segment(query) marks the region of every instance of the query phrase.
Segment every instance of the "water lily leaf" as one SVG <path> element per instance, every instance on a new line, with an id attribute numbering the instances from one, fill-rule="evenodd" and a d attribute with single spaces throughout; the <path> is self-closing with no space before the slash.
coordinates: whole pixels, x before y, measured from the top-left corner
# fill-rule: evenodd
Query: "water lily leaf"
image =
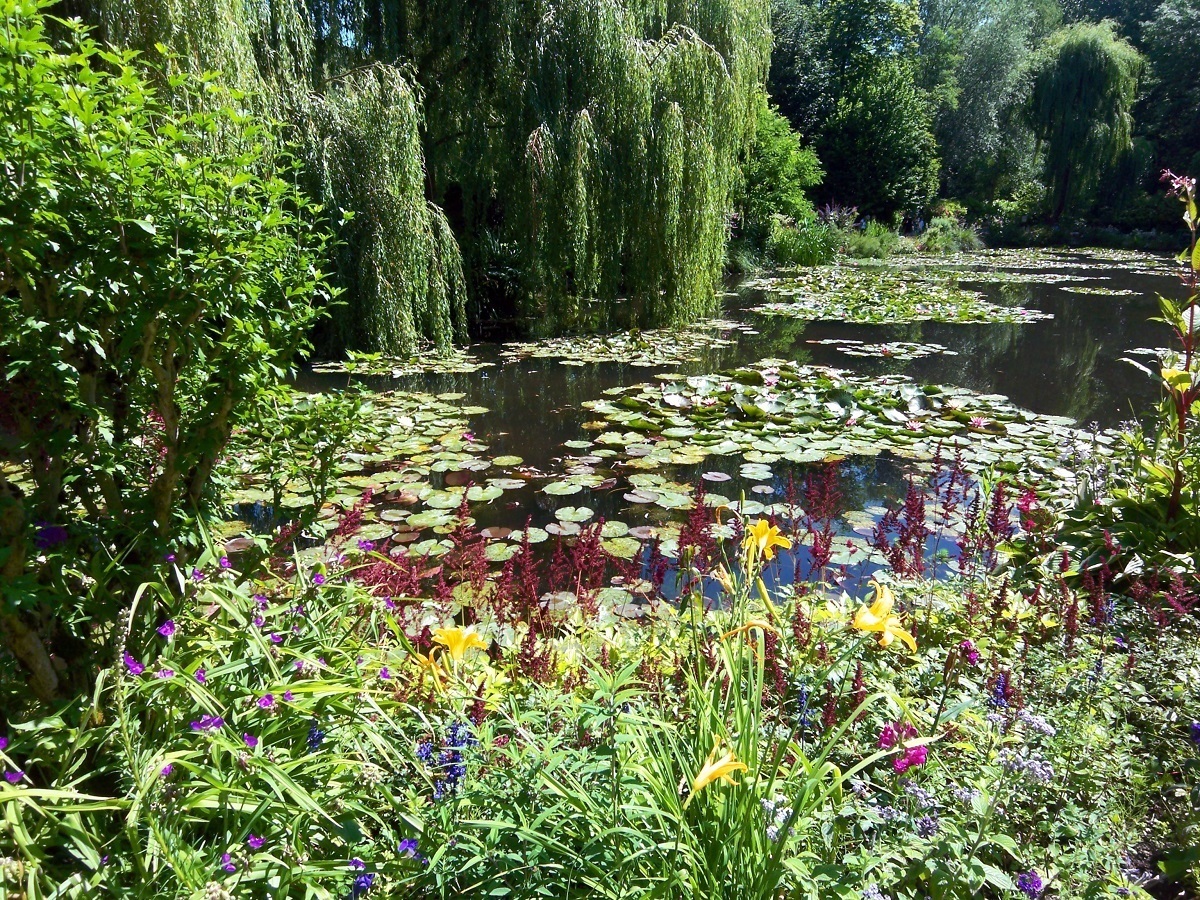
<path id="1" fill-rule="evenodd" d="M 568 506 L 555 510 L 554 514 L 560 521 L 576 523 L 581 523 L 589 520 L 594 516 L 595 512 L 591 508 L 585 507 L 572 507 Z"/>
<path id="2" fill-rule="evenodd" d="M 580 484 L 567 481 L 558 481 L 549 484 L 542 488 L 543 492 L 549 495 L 556 496 L 562 496 L 571 495 L 579 492 L 583 489 Z"/>
<path id="3" fill-rule="evenodd" d="M 642 545 L 639 540 L 631 536 L 625 536 L 602 540 L 601 545 L 607 552 L 616 557 L 629 560 L 634 559 L 640 550 Z M 629 532 L 632 536 L 633 529 Z"/>

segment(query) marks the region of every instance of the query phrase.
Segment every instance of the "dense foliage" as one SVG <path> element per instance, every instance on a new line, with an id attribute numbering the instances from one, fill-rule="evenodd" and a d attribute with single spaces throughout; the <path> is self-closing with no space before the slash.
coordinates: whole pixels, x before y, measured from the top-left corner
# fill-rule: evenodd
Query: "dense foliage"
<path id="1" fill-rule="evenodd" d="M 215 463 L 231 432 L 259 393 L 286 372 L 328 296 L 320 266 L 327 242 L 314 207 L 292 186 L 287 158 L 266 131 L 236 106 L 238 100 L 206 80 L 171 78 L 171 92 L 196 99 L 196 111 L 180 113 L 162 101 L 126 53 L 103 51 L 75 25 L 58 23 L 70 36 L 60 49 L 51 49 L 38 8 L 31 0 L 6 0 L 0 46 L 0 158 L 4 164 L 0 224 L 0 364 L 6 385 L 0 396 L 0 592 L 4 643 L 32 673 L 31 685 L 44 698 L 55 696 L 62 670 L 76 664 L 88 633 L 111 626 L 109 583 L 119 565 L 126 580 L 138 578 L 205 503 Z M 43 640 L 49 641 L 60 668 L 52 665 Z"/>

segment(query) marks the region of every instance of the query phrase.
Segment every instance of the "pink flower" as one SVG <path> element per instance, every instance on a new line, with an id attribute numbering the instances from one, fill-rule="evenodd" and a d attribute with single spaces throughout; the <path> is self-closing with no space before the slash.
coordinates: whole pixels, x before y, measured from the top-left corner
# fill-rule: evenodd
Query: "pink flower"
<path id="1" fill-rule="evenodd" d="M 914 727 L 906 722 L 895 722 L 887 725 L 881 730 L 878 740 L 878 746 L 883 749 L 891 749 L 906 740 L 916 737 L 917 733 Z"/>
<path id="2" fill-rule="evenodd" d="M 896 774 L 905 773 L 908 769 L 925 764 L 927 760 L 928 751 L 926 746 L 923 745 L 907 749 L 903 757 L 896 758 L 893 764 Z"/>

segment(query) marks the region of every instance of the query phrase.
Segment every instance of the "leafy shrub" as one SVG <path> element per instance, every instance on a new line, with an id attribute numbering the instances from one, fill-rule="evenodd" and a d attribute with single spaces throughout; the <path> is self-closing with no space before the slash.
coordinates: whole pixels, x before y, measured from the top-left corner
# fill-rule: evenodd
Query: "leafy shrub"
<path id="1" fill-rule="evenodd" d="M 921 252 L 932 253 L 949 254 L 980 249 L 983 243 L 975 229 L 965 225 L 956 219 L 947 217 L 934 217 L 925 232 L 917 238 L 917 247 Z"/>
<path id="2" fill-rule="evenodd" d="M 775 264 L 783 266 L 801 265 L 810 266 L 826 263 L 834 258 L 841 242 L 841 236 L 835 228 L 813 221 L 797 223 L 776 216 L 772 221 L 766 247 L 769 256 Z"/>
<path id="3" fill-rule="evenodd" d="M 327 242 L 314 209 L 292 185 L 288 158 L 264 152 L 266 132 L 204 79 L 168 78 L 169 89 L 188 109 L 178 113 L 157 97 L 150 81 L 163 74 L 143 75 L 131 55 L 102 50 L 77 23 L 57 22 L 68 38 L 58 49 L 46 37 L 47 22 L 35 0 L 4 0 L 5 27 L 0 39 L 0 150 L 4 173 L 0 243 L 0 362 L 6 381 L 0 411 L 0 594 L 8 611 L 0 620 L 5 643 L 31 672 L 31 684 L 42 697 L 52 697 L 60 680 L 41 638 L 51 639 L 61 662 L 75 666 L 81 649 L 70 642 L 112 622 L 115 581 L 137 582 L 160 558 L 166 543 L 205 502 L 211 475 L 227 438 L 260 391 L 284 374 L 328 295 L 318 263 Z"/>
<path id="4" fill-rule="evenodd" d="M 857 258 L 884 259 L 897 252 L 902 244 L 901 237 L 897 231 L 876 221 L 867 221 L 865 227 L 852 229 L 844 235 L 844 247 L 846 255 Z"/>

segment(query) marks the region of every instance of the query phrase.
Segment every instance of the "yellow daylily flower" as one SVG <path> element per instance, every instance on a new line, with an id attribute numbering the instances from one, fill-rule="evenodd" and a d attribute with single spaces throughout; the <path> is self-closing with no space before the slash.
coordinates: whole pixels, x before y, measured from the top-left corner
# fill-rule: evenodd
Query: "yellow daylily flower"
<path id="1" fill-rule="evenodd" d="M 759 619 L 751 619 L 744 624 L 725 633 L 721 636 L 721 640 L 725 640 L 733 636 L 745 633 L 755 628 L 758 628 L 764 631 L 770 631 L 779 634 L 778 629 L 766 621 Z"/>
<path id="2" fill-rule="evenodd" d="M 467 650 L 473 648 L 487 649 L 489 643 L 476 633 L 474 626 L 463 627 L 441 627 L 433 630 L 433 639 L 446 647 L 449 654 L 456 663 L 461 662 Z"/>
<path id="3" fill-rule="evenodd" d="M 732 773 L 740 771 L 745 772 L 748 768 L 745 763 L 738 761 L 733 751 L 727 748 L 722 754 L 722 741 L 718 739 L 700 771 L 693 780 L 691 784 L 691 791 L 683 806 L 686 808 L 699 791 L 713 782 L 719 780 L 731 785 L 737 784 L 732 777 Z"/>
<path id="4" fill-rule="evenodd" d="M 747 527 L 743 543 L 746 550 L 751 557 L 755 558 L 760 554 L 767 560 L 773 559 L 775 547 L 790 549 L 792 545 L 791 540 L 783 536 L 780 530 L 766 520 L 760 519 Z"/>
<path id="5" fill-rule="evenodd" d="M 733 594 L 735 590 L 735 586 L 729 572 L 724 565 L 719 565 L 710 575 L 717 581 L 725 592 L 729 594 Z"/>
<path id="6" fill-rule="evenodd" d="M 431 650 L 429 654 L 425 655 L 414 651 L 412 655 L 420 670 L 422 681 L 427 672 L 431 678 L 435 689 L 439 691 L 443 688 L 445 673 L 438 662 L 434 651 Z"/>
<path id="7" fill-rule="evenodd" d="M 893 593 L 887 586 L 872 582 L 875 587 L 876 597 L 870 607 L 864 605 L 859 608 L 854 617 L 852 624 L 854 628 L 861 631 L 878 633 L 880 646 L 887 648 L 897 636 L 913 651 L 917 651 L 917 645 L 912 635 L 901 627 L 901 619 L 891 614 L 895 601 Z"/>

